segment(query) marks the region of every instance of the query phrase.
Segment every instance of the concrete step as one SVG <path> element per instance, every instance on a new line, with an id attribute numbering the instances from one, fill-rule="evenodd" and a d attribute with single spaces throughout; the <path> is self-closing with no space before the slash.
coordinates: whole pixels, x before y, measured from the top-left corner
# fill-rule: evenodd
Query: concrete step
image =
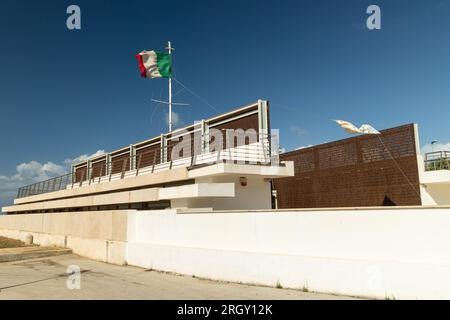
<path id="1" fill-rule="evenodd" d="M 49 247 L 29 246 L 31 247 L 26 247 L 10 248 L 0 249 L 0 263 L 15 261 L 47 257 L 68 254 L 72 253 L 72 250 L 70 249 L 55 247 Z"/>

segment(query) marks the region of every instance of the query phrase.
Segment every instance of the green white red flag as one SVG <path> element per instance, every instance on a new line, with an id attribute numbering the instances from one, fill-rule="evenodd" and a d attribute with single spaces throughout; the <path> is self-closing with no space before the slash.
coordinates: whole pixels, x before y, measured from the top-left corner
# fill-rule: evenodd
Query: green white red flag
<path id="1" fill-rule="evenodd" d="M 159 77 L 168 78 L 171 76 L 171 55 L 167 52 L 147 51 L 143 51 L 136 55 L 138 62 L 140 71 L 142 77 L 151 78 L 161 78 Z"/>
<path id="2" fill-rule="evenodd" d="M 364 124 L 359 128 L 350 122 L 341 120 L 335 120 L 335 122 L 341 126 L 346 132 L 353 134 L 381 134 L 381 133 L 370 125 L 368 124 Z"/>

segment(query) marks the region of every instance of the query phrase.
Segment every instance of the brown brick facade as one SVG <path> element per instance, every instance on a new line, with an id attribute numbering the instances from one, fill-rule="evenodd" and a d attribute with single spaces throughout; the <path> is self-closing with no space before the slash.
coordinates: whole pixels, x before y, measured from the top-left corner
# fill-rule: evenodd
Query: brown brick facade
<path id="1" fill-rule="evenodd" d="M 364 135 L 347 139 L 290 152 L 280 155 L 280 161 L 294 161 L 295 177 L 275 179 L 273 188 L 277 190 L 278 208 L 356 207 L 361 206 L 406 205 L 421 205 L 419 186 L 419 180 L 414 125 L 410 124 L 382 131 L 382 136 Z M 391 155 L 396 159 L 393 161 Z"/>

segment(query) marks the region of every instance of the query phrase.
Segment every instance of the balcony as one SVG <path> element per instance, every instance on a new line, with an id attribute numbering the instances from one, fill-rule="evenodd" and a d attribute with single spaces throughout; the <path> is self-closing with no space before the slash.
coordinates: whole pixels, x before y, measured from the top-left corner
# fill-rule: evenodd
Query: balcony
<path id="1" fill-rule="evenodd" d="M 17 199 L 63 190 L 71 189 L 133 177 L 184 167 L 189 170 L 220 163 L 255 164 L 265 166 L 280 166 L 277 154 L 271 154 L 271 137 L 266 133 L 260 133 L 259 142 L 210 152 L 201 151 L 197 152 L 193 150 L 190 156 L 186 157 L 176 157 L 171 154 L 172 145 L 164 148 L 157 148 L 150 151 L 136 154 L 132 156 L 120 157 L 113 159 L 102 156 L 97 159 L 91 159 L 85 162 L 75 165 L 72 173 L 57 177 L 20 188 L 17 195 Z"/>
<path id="2" fill-rule="evenodd" d="M 436 151 L 438 152 L 433 152 L 425 154 L 425 158 L 424 162 L 425 166 L 425 171 L 450 170 L 450 151 Z"/>

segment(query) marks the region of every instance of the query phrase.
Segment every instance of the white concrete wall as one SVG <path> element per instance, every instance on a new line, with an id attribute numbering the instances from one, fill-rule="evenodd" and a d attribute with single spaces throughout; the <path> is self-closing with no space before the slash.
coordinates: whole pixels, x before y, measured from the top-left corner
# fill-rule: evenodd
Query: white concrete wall
<path id="1" fill-rule="evenodd" d="M 450 205 L 450 170 L 425 171 L 424 161 L 422 156 L 418 154 L 418 164 L 419 170 L 420 188 L 422 205 Z"/>
<path id="2" fill-rule="evenodd" d="M 188 204 L 190 208 L 210 207 L 219 210 L 230 210 L 261 209 L 271 209 L 271 188 L 269 180 L 264 179 L 264 177 L 249 175 L 241 175 L 247 179 L 247 185 L 243 187 L 240 183 L 240 176 L 236 175 L 226 175 L 224 176 L 217 176 L 201 178 L 196 178 L 196 183 L 234 183 L 235 196 L 231 198 L 229 197 L 220 197 L 196 199 L 189 199 Z M 171 206 L 173 207 L 177 206 L 176 202 Z"/>
<path id="3" fill-rule="evenodd" d="M 76 254 L 111 263 L 122 264 L 126 263 L 138 266 L 214 279 L 274 286 L 278 283 L 284 287 L 300 289 L 305 286 L 314 291 L 383 298 L 414 299 L 450 299 L 450 207 L 430 207 L 398 208 L 380 208 L 258 211 L 199 212 L 172 210 L 148 211 L 122 211 L 65 213 L 0 216 L 0 235 L 20 239 L 31 233 L 37 243 L 44 245 L 54 245 L 72 248 Z"/>
<path id="4" fill-rule="evenodd" d="M 9 215 L 0 216 L 0 236 L 4 236 L 10 238 L 24 240 L 27 235 L 33 235 L 33 243 L 44 246 L 53 246 L 64 247 L 72 249 L 74 253 L 93 259 L 105 262 L 122 265 L 126 263 L 125 257 L 127 236 L 127 219 L 129 212 L 135 212 L 128 210 L 122 211 L 107 211 L 85 212 L 61 213 L 31 214 Z"/>
<path id="5" fill-rule="evenodd" d="M 285 287 L 301 289 L 304 285 L 313 291 L 384 298 L 388 296 L 403 299 L 450 298 L 450 208 L 389 208 L 287 211 L 202 213 L 197 214 L 168 211 L 130 213 L 128 221 L 128 237 L 127 262 L 132 265 L 220 280 L 270 285 L 274 286 L 278 283 Z"/>

